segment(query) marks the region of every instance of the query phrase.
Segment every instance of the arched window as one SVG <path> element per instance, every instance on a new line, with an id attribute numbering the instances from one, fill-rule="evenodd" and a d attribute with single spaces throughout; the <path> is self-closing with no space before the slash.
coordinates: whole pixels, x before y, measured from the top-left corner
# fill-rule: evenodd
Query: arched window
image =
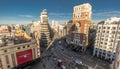
<path id="1" fill-rule="evenodd" d="M 118 60 L 117 65 L 118 68 L 120 64 L 120 63 Z"/>

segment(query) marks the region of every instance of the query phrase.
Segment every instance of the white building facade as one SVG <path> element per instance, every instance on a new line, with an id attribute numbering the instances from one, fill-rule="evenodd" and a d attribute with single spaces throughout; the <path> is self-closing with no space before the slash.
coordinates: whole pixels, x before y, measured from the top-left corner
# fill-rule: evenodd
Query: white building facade
<path id="1" fill-rule="evenodd" d="M 51 28 L 58 32 L 58 25 L 59 27 L 58 21 L 52 20 Z"/>
<path id="2" fill-rule="evenodd" d="M 49 26 L 50 28 L 48 21 L 48 13 L 46 9 L 42 10 L 42 12 L 40 14 L 40 20 L 32 23 L 31 29 L 31 33 L 38 32 L 39 38 L 40 36 L 41 44 L 42 45 L 47 46 L 50 42 L 51 41 L 50 36 L 50 30 Z"/>
<path id="3" fill-rule="evenodd" d="M 116 55 L 115 59 L 113 69 L 120 69 L 120 42 L 119 40 L 118 45 L 116 50 L 116 54 L 115 57 Z"/>
<path id="4" fill-rule="evenodd" d="M 41 42 L 41 44 L 45 46 L 47 46 L 50 42 L 51 38 L 50 40 L 50 30 L 49 26 L 50 28 L 48 21 L 48 13 L 46 9 L 45 9 L 41 12 L 40 19 L 40 29 L 41 27 L 40 32 L 41 38 L 40 36 Z"/>
<path id="5" fill-rule="evenodd" d="M 116 49 L 118 42 L 119 40 L 120 42 L 120 24 L 119 26 L 120 22 L 120 18 L 113 17 L 109 19 L 108 19 L 105 21 L 101 22 L 98 24 L 96 37 L 95 44 L 94 48 L 93 55 L 107 60 L 113 60 L 115 57 Z"/>
<path id="6" fill-rule="evenodd" d="M 36 30 L 39 34 L 40 32 L 40 27 L 41 29 L 40 25 L 40 21 L 34 21 L 32 24 L 31 29 L 31 33 L 34 33 Z"/>
<path id="7" fill-rule="evenodd" d="M 0 47 L 0 69 L 10 69 L 14 68 L 15 69 L 19 69 L 15 67 L 18 67 L 23 64 L 24 65 L 25 62 L 24 61 L 27 61 L 28 64 L 28 59 L 30 62 L 31 61 L 36 60 L 34 59 L 40 58 L 40 50 L 38 53 L 39 48 L 37 46 L 35 41 L 30 42 L 24 43 L 19 44 L 6 46 L 2 47 Z M 23 62 L 21 65 L 20 62 L 22 61 L 24 62 L 24 64 Z M 19 53 L 23 53 L 19 55 L 18 56 Z M 29 59 L 30 57 L 31 59 L 29 60 Z M 27 58 L 26 60 L 24 59 Z M 22 60 L 20 61 L 21 58 Z"/>

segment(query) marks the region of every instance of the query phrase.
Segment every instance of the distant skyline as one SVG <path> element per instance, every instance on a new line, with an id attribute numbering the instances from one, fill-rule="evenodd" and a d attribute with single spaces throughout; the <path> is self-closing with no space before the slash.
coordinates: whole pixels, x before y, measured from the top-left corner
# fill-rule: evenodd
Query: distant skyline
<path id="1" fill-rule="evenodd" d="M 47 9 L 49 18 L 49 22 L 51 22 L 51 20 L 56 20 L 62 22 L 68 21 L 72 19 L 73 9 L 74 6 L 83 4 L 84 3 L 90 3 L 92 6 L 92 21 L 94 22 L 98 22 L 102 20 L 105 20 L 107 18 L 114 17 L 112 16 L 120 17 L 120 0 L 0 0 L 0 24 L 16 24 L 14 23 L 25 24 L 33 22 L 31 21 L 36 21 L 40 20 L 40 13 L 43 9 Z"/>

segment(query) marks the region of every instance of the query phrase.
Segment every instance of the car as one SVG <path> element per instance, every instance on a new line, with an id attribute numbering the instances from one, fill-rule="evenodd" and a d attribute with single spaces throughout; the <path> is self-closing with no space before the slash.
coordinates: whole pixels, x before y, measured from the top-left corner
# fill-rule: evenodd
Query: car
<path id="1" fill-rule="evenodd" d="M 61 67 L 62 69 L 66 69 L 66 68 L 63 64 Z"/>
<path id="2" fill-rule="evenodd" d="M 64 51 L 63 47 L 61 50 Z"/>
<path id="3" fill-rule="evenodd" d="M 57 65 L 59 67 L 61 67 L 63 64 L 62 60 L 60 59 L 59 58 Z"/>
<path id="4" fill-rule="evenodd" d="M 76 59 L 75 62 L 77 64 L 83 65 L 81 64 L 83 64 L 81 60 L 80 59 Z"/>
<path id="5" fill-rule="evenodd" d="M 61 44 L 61 41 L 59 41 L 59 44 Z"/>

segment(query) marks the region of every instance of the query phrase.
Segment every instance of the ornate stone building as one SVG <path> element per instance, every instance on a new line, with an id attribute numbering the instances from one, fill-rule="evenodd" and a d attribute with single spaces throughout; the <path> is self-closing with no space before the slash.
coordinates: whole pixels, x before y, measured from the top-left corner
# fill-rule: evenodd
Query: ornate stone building
<path id="1" fill-rule="evenodd" d="M 111 63 L 113 64 L 110 64 L 110 69 L 120 69 L 120 42 L 119 40 L 116 50 L 115 60 Z"/>
<path id="2" fill-rule="evenodd" d="M 114 68 L 112 69 L 120 69 L 120 42 L 119 40 L 116 51 L 116 55 L 114 64 Z"/>
<path id="3" fill-rule="evenodd" d="M 48 23 L 48 13 L 46 9 L 45 9 L 39 14 L 41 14 L 40 17 L 40 21 L 33 22 L 31 27 L 31 31 L 32 33 L 37 32 L 38 32 L 39 38 L 40 36 L 40 40 L 41 44 L 40 42 L 41 46 L 47 46 L 50 42 L 51 38 L 50 40 L 50 27 Z"/>
<path id="4" fill-rule="evenodd" d="M 48 13 L 46 9 L 45 9 L 41 12 L 40 21 L 40 28 L 41 28 L 40 32 L 41 38 L 40 36 L 41 42 L 41 44 L 45 46 L 47 46 L 50 42 L 50 29 L 49 31 L 50 27 L 48 23 Z"/>
<path id="5" fill-rule="evenodd" d="M 72 43 L 75 44 L 76 44 L 82 47 L 85 46 L 89 45 L 88 44 L 88 42 L 89 28 L 91 23 L 92 17 L 92 6 L 88 3 L 84 3 L 86 4 L 79 5 L 74 7 L 73 17 L 72 30 L 72 34 L 71 32 L 72 36 L 71 34 Z"/>
<path id="6" fill-rule="evenodd" d="M 31 61 L 38 59 L 36 58 L 40 58 L 40 50 L 36 44 L 36 42 L 35 41 L 31 41 L 31 42 L 24 43 L 12 45 L 4 46 L 5 47 L 0 47 L 0 69 L 10 69 L 14 68 L 15 69 L 19 69 L 16 67 L 21 67 L 27 64 L 26 63 L 30 64 L 29 63 L 29 62 L 33 62 Z"/>

